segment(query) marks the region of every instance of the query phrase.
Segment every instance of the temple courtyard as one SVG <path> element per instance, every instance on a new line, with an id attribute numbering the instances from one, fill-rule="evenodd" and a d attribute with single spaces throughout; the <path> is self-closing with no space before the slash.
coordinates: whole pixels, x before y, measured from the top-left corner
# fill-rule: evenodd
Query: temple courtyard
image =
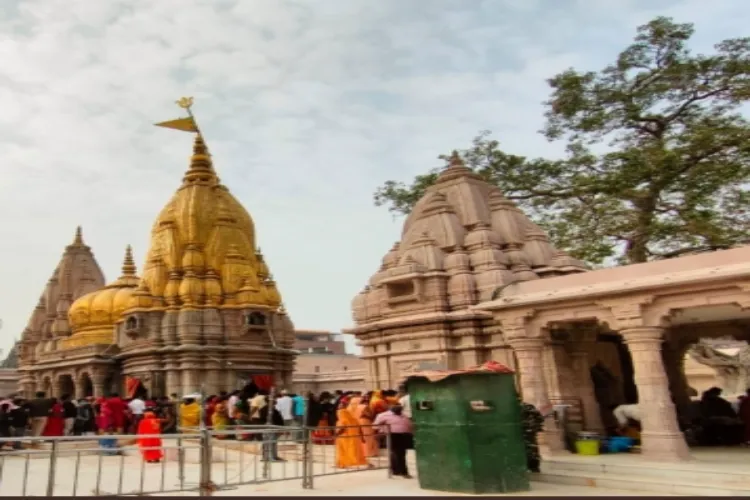
<path id="1" fill-rule="evenodd" d="M 531 491 L 520 493 L 525 496 L 640 496 L 646 494 L 666 496 L 698 495 L 703 496 L 750 496 L 750 472 L 746 467 L 749 450 L 741 448 L 693 449 L 693 461 L 677 464 L 650 462 L 635 454 L 621 454 L 596 456 L 563 455 L 543 461 L 542 473 L 532 476 Z M 289 446 L 283 453 L 288 462 L 271 464 L 264 479 L 263 464 L 250 444 L 241 454 L 235 443 L 223 443 L 213 448 L 212 481 L 217 487 L 213 494 L 219 496 L 254 495 L 277 496 L 307 495 L 318 496 L 448 496 L 454 493 L 422 490 L 417 479 L 388 478 L 385 456 L 374 460 L 375 470 L 342 471 L 333 468 L 333 447 L 315 447 L 313 489 L 303 489 L 301 451 Z M 90 447 L 65 450 L 55 462 L 53 496 L 137 495 L 160 496 L 196 496 L 200 469 L 196 448 L 186 443 L 184 476 L 180 481 L 176 450 L 168 451 L 163 464 L 144 464 L 135 447 L 124 447 L 124 455 L 100 457 Z M 43 496 L 48 492 L 47 479 L 50 475 L 48 452 L 41 448 L 27 459 L 23 456 L 6 457 L 1 466 L 0 496 Z M 409 466 L 414 475 L 417 471 L 414 453 L 410 451 Z"/>

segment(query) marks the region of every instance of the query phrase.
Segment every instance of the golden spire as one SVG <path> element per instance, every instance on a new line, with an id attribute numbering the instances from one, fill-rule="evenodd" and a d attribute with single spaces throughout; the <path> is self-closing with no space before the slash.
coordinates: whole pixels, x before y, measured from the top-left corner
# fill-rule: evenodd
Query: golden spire
<path id="1" fill-rule="evenodd" d="M 82 228 L 79 224 L 79 226 L 77 226 L 74 239 L 73 246 L 83 246 L 84 244 L 82 237 Z"/>
<path id="2" fill-rule="evenodd" d="M 122 273 L 123 277 L 136 277 L 136 268 L 132 254 L 132 249 L 130 245 L 127 245 L 124 259 L 122 267 Z"/>
<path id="3" fill-rule="evenodd" d="M 193 151 L 189 168 L 183 180 L 186 183 L 191 183 L 197 181 L 207 181 L 213 183 L 218 183 L 218 179 L 213 168 L 209 152 L 195 117 L 192 111 L 192 106 L 194 101 L 192 97 L 184 97 L 176 101 L 176 104 L 187 112 L 188 116 L 186 117 L 155 124 L 157 126 L 195 133 L 196 135 L 194 142 Z"/>

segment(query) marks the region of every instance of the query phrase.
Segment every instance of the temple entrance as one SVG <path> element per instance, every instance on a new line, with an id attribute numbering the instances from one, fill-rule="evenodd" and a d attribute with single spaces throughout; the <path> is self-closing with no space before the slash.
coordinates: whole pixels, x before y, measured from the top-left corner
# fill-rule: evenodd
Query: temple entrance
<path id="1" fill-rule="evenodd" d="M 79 389 L 79 394 L 83 397 L 92 397 L 94 394 L 93 383 L 88 373 L 85 373 L 81 376 L 80 381 L 81 386 Z"/>
<path id="2" fill-rule="evenodd" d="M 50 377 L 44 377 L 40 386 L 38 390 L 44 393 L 46 397 L 51 397 L 53 392 L 52 387 L 52 381 Z"/>
<path id="3" fill-rule="evenodd" d="M 613 409 L 620 405 L 637 403 L 638 399 L 637 389 L 635 383 L 632 359 L 626 345 L 618 334 L 605 332 L 596 335 L 596 342 L 592 344 L 592 352 L 589 352 L 589 363 L 591 380 L 602 423 L 605 429 L 615 429 L 618 424 L 613 414 Z"/>
<path id="4" fill-rule="evenodd" d="M 66 395 L 71 397 L 75 397 L 75 384 L 71 375 L 65 374 L 58 377 L 58 394 L 55 394 L 59 397 Z"/>
<path id="5" fill-rule="evenodd" d="M 679 367 L 667 370 L 680 421 L 688 442 L 692 446 L 724 446 L 737 447 L 750 441 L 750 409 L 742 405 L 750 382 L 750 346 L 748 342 L 750 321 L 738 318 L 733 321 L 709 322 L 701 324 L 682 325 L 674 326 L 672 348 L 677 356 L 681 356 Z M 693 314 L 702 315 L 708 311 L 698 311 Z"/>

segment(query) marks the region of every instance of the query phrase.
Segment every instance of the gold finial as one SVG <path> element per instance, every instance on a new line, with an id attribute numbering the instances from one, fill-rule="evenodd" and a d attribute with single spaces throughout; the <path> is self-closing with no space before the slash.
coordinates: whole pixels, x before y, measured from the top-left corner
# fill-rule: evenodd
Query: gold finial
<path id="1" fill-rule="evenodd" d="M 194 98 L 192 97 L 183 97 L 176 101 L 177 105 L 182 108 L 188 110 L 193 106 Z"/>
<path id="2" fill-rule="evenodd" d="M 73 245 L 76 246 L 82 246 L 84 245 L 82 237 L 82 228 L 79 224 L 76 229 Z"/>
<path id="3" fill-rule="evenodd" d="M 127 245 L 124 259 L 122 267 L 122 272 L 123 276 L 136 276 L 136 268 L 132 254 L 132 249 L 130 245 Z"/>

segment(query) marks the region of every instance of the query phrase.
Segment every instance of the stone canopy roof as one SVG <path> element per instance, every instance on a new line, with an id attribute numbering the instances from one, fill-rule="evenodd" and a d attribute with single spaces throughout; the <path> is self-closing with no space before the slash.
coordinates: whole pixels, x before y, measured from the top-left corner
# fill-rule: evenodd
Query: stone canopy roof
<path id="1" fill-rule="evenodd" d="M 446 301 L 448 310 L 463 309 L 491 299 L 494 291 L 510 283 L 583 272 L 587 270 L 584 264 L 552 246 L 546 233 L 529 219 L 513 202 L 504 197 L 499 188 L 488 183 L 464 165 L 455 152 L 449 166 L 443 171 L 434 185 L 428 188 L 405 221 L 401 238 L 384 257 L 379 270 L 371 278 L 368 285 L 355 298 L 352 305 L 355 322 L 359 325 L 406 313 L 404 309 L 392 303 L 386 289 L 389 284 L 406 280 L 440 276 L 447 281 L 442 298 L 429 293 L 430 298 L 422 297 L 423 301 Z"/>

